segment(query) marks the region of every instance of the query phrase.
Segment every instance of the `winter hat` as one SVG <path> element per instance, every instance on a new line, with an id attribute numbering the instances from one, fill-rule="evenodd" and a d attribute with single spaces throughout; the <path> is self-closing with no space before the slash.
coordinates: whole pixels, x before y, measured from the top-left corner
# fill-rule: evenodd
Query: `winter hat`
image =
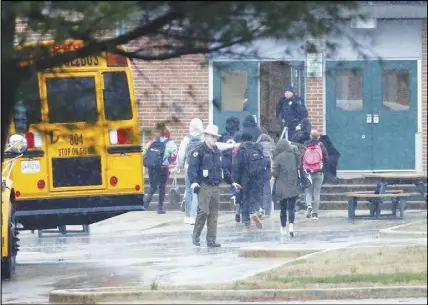
<path id="1" fill-rule="evenodd" d="M 202 120 L 198 118 L 193 118 L 195 119 L 192 119 L 189 125 L 189 133 L 202 134 L 204 130 L 203 125 L 203 124 Z"/>
<path id="2" fill-rule="evenodd" d="M 284 86 L 284 92 L 289 91 L 294 93 L 294 90 L 291 84 L 288 84 Z"/>

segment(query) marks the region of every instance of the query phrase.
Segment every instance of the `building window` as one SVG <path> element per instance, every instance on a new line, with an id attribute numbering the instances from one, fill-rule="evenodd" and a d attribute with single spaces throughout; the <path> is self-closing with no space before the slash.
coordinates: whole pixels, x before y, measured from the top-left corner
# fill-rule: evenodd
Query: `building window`
<path id="1" fill-rule="evenodd" d="M 363 111 L 362 88 L 362 71 L 353 69 L 354 70 L 342 70 L 336 71 L 336 107 L 341 110 L 346 111 Z"/>
<path id="2" fill-rule="evenodd" d="M 246 103 L 247 81 L 247 71 L 222 71 L 221 74 L 222 83 L 221 86 L 221 112 L 232 111 L 243 111 Z"/>
<path id="3" fill-rule="evenodd" d="M 407 111 L 410 109 L 409 100 L 409 72 L 404 70 L 383 70 L 383 86 L 382 90 L 383 102 L 383 109 L 393 111 Z"/>

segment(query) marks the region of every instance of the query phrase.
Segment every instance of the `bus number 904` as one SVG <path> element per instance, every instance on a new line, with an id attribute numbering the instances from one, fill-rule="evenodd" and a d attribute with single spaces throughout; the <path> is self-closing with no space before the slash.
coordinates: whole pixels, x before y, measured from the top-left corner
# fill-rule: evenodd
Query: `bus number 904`
<path id="1" fill-rule="evenodd" d="M 70 145 L 76 145 L 83 144 L 83 139 L 82 134 L 78 135 L 79 134 L 74 134 L 69 136 L 70 141 Z"/>

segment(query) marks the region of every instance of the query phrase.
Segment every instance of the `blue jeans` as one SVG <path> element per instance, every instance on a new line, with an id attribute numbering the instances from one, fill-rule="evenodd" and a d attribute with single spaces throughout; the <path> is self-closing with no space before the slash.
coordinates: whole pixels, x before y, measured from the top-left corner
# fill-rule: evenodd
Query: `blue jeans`
<path id="1" fill-rule="evenodd" d="M 187 174 L 186 172 L 185 179 L 185 213 L 186 217 L 190 217 L 191 215 L 191 198 L 192 194 L 191 185 L 189 179 L 187 178 Z"/>
<path id="2" fill-rule="evenodd" d="M 272 195 L 271 191 L 270 180 L 266 180 L 264 181 L 263 190 L 263 202 L 262 200 L 263 205 L 262 207 L 265 211 L 266 216 L 271 214 L 272 204 Z"/>
<path id="3" fill-rule="evenodd" d="M 236 215 L 240 215 L 241 213 L 241 200 L 242 196 L 240 191 L 239 193 L 235 188 L 236 187 L 232 186 L 231 187 L 232 196 L 236 196 L 235 197 L 236 210 L 235 211 Z"/>

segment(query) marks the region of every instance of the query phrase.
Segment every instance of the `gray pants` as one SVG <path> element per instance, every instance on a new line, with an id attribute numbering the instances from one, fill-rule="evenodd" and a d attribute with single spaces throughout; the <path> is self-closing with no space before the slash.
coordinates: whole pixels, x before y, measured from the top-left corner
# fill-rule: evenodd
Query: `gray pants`
<path id="1" fill-rule="evenodd" d="M 310 173 L 312 180 L 312 185 L 309 187 L 305 189 L 306 201 L 307 208 L 308 207 L 312 207 L 312 212 L 318 214 L 320 203 L 320 198 L 321 188 L 323 180 L 323 174 L 322 172 L 319 172 L 315 173 Z"/>
<path id="2" fill-rule="evenodd" d="M 219 186 L 213 186 L 202 184 L 198 196 L 198 201 L 199 201 L 193 234 L 193 240 L 199 242 L 201 233 L 205 225 L 205 222 L 207 222 L 207 232 L 206 239 L 208 243 L 212 242 L 216 242 L 217 225 L 220 200 Z"/>

